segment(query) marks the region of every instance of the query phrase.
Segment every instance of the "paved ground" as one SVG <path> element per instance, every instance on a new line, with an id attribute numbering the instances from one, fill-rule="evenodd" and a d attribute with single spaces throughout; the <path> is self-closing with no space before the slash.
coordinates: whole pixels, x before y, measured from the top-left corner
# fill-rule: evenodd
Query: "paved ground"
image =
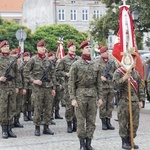
<path id="1" fill-rule="evenodd" d="M 42 133 L 40 137 L 38 137 L 34 136 L 34 127 L 32 122 L 24 122 L 21 117 L 21 122 L 24 126 L 24 128 L 20 129 L 16 128 L 12 130 L 17 134 L 15 135 L 19 136 L 15 139 L 10 138 L 8 139 L 0 139 L 0 150 L 79 150 L 79 144 L 78 139 L 75 133 L 70 134 L 66 133 L 66 123 L 64 119 L 62 120 L 55 120 L 56 124 L 56 125 L 51 126 L 51 128 L 55 133 L 55 135 L 43 135 Z M 116 115 L 116 110 L 114 110 L 113 113 L 112 124 L 117 128 L 113 131 L 105 131 L 101 130 L 101 122 L 97 115 L 96 127 L 97 125 L 97 127 L 95 131 L 94 136 L 92 143 L 93 147 L 97 150 L 121 150 L 121 141 L 118 134 L 118 122 L 115 121 Z M 135 144 L 136 143 L 140 146 L 140 150 L 149 150 L 150 148 L 150 103 L 146 103 L 145 108 L 142 109 L 141 113 L 139 130 L 138 131 L 138 135 L 135 140 Z M 64 108 L 61 108 L 61 115 L 64 116 Z M 1 136 L 1 132 L 0 130 L 0 134 Z"/>

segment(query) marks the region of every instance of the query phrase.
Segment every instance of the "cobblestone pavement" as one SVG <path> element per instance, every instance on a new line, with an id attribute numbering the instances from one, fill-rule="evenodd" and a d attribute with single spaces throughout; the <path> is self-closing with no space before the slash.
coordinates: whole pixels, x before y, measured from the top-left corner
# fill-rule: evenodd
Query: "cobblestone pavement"
<path id="1" fill-rule="evenodd" d="M 41 136 L 39 137 L 34 136 L 34 126 L 32 122 L 24 122 L 21 117 L 20 121 L 24 126 L 24 128 L 14 128 L 13 130 L 17 136 L 16 140 L 12 138 L 6 139 L 0 139 L 0 150 L 79 150 L 79 142 L 76 133 L 67 133 L 66 130 L 66 124 L 65 119 L 61 120 L 55 120 L 56 124 L 57 125 L 51 125 L 50 128 L 56 133 L 53 135 L 45 135 L 41 134 Z M 116 115 L 117 117 L 116 110 L 114 110 L 113 113 L 112 123 L 115 127 L 114 131 L 109 130 L 105 131 L 101 130 L 101 120 L 97 117 L 96 124 L 96 128 L 92 142 L 93 147 L 97 150 L 121 150 L 121 140 L 118 133 L 118 122 L 115 121 Z M 140 120 L 140 124 L 138 132 L 138 135 L 135 140 L 135 143 L 139 145 L 140 149 L 141 150 L 150 150 L 150 103 L 146 103 L 145 107 L 141 112 Z M 60 113 L 63 117 L 65 108 L 63 107 L 62 106 Z M 41 128 L 41 133 L 42 133 L 42 129 Z M 0 130 L 0 134 L 1 136 L 1 132 Z"/>

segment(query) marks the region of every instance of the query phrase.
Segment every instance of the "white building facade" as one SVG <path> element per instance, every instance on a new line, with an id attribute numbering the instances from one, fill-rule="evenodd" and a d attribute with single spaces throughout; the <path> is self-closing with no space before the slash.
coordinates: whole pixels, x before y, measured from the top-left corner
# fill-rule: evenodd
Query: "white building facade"
<path id="1" fill-rule="evenodd" d="M 25 0 L 24 4 L 23 5 L 23 16 L 22 23 L 29 28 L 34 32 L 38 26 L 54 24 L 69 24 L 73 26 L 80 31 L 86 32 L 89 28 L 89 24 L 93 19 L 94 15 L 99 18 L 106 13 L 106 8 L 104 4 L 103 4 L 98 0 L 41 0 Z"/>

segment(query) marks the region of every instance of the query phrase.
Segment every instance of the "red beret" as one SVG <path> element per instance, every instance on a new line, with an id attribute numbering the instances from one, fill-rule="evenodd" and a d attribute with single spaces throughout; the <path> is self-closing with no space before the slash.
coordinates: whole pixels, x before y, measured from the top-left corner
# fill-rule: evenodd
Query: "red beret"
<path id="1" fill-rule="evenodd" d="M 85 40 L 87 41 L 83 41 L 80 45 L 79 48 L 81 49 L 88 45 L 92 45 L 91 44 L 89 40 Z"/>
<path id="2" fill-rule="evenodd" d="M 15 54 L 19 54 L 19 53 L 18 49 L 13 49 L 10 53 L 11 55 Z"/>
<path id="3" fill-rule="evenodd" d="M 5 45 L 9 45 L 9 42 L 6 40 L 2 41 L 0 44 L 0 48 L 1 48 Z"/>
<path id="4" fill-rule="evenodd" d="M 106 46 L 102 46 L 102 48 L 100 48 L 100 53 L 103 53 L 107 51 L 108 49 L 108 47 Z"/>
<path id="5" fill-rule="evenodd" d="M 52 51 L 50 53 L 49 51 L 48 57 L 50 57 L 54 55 L 55 53 L 56 52 Z"/>
<path id="6" fill-rule="evenodd" d="M 46 46 L 46 42 L 43 40 L 41 40 L 41 41 L 37 43 L 37 47 L 39 47 Z"/>
<path id="7" fill-rule="evenodd" d="M 70 46 L 75 45 L 74 41 L 70 41 L 67 45 L 67 48 L 72 47 Z"/>
<path id="8" fill-rule="evenodd" d="M 30 56 L 30 52 L 24 52 L 23 56 L 25 57 L 26 56 Z"/>

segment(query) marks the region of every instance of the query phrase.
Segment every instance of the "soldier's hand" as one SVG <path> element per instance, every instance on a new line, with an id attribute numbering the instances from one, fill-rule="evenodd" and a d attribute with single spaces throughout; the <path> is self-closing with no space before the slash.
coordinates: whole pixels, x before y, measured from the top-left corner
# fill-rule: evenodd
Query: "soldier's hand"
<path id="1" fill-rule="evenodd" d="M 17 87 L 16 90 L 16 94 L 19 93 L 19 89 Z"/>
<path id="2" fill-rule="evenodd" d="M 123 82 L 129 79 L 131 75 L 128 71 L 122 78 L 122 80 Z"/>
<path id="3" fill-rule="evenodd" d="M 139 103 L 139 109 L 142 109 L 143 107 L 143 102 L 141 100 Z"/>
<path id="4" fill-rule="evenodd" d="M 0 81 L 5 82 L 7 78 L 3 76 L 1 76 L 0 79 Z"/>
<path id="5" fill-rule="evenodd" d="M 42 81 L 40 80 L 33 80 L 33 83 L 38 85 L 42 85 Z"/>
<path id="6" fill-rule="evenodd" d="M 54 90 L 52 90 L 52 96 L 55 97 L 56 93 L 56 91 Z"/>
<path id="7" fill-rule="evenodd" d="M 77 107 L 78 107 L 77 101 L 75 99 L 71 101 L 72 106 Z"/>
<path id="8" fill-rule="evenodd" d="M 103 103 L 102 99 L 99 99 L 98 102 L 98 106 L 100 107 Z"/>
<path id="9" fill-rule="evenodd" d="M 103 82 L 107 80 L 104 76 L 101 76 L 101 79 Z"/>
<path id="10" fill-rule="evenodd" d="M 23 95 L 27 94 L 26 93 L 26 89 L 23 89 L 22 92 Z"/>

